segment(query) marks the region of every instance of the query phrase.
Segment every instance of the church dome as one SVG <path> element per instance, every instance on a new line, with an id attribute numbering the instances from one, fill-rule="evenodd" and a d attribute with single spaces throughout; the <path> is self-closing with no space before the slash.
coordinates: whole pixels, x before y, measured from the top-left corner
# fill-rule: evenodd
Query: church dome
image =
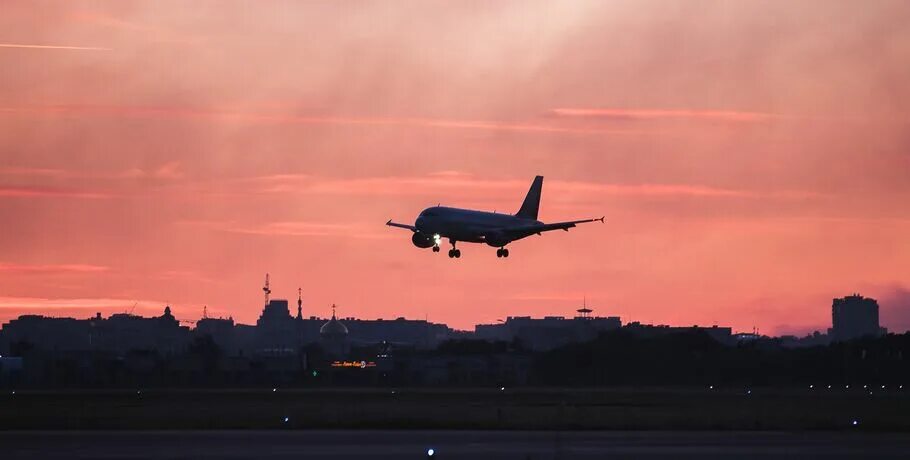
<path id="1" fill-rule="evenodd" d="M 335 314 L 333 310 L 333 315 L 331 319 L 320 327 L 320 336 L 344 336 L 348 335 L 348 330 L 346 326 L 337 319 Z"/>

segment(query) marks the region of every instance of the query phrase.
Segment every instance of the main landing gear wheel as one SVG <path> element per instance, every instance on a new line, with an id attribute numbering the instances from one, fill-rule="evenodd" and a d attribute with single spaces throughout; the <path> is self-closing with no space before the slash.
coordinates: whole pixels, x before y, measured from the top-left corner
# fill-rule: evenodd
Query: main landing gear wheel
<path id="1" fill-rule="evenodd" d="M 509 250 L 505 248 L 501 248 L 497 249 L 497 257 L 502 258 L 507 258 L 509 255 Z"/>
<path id="2" fill-rule="evenodd" d="M 438 245 L 434 245 L 432 248 L 433 253 L 440 252 L 440 247 Z"/>
<path id="3" fill-rule="evenodd" d="M 460 250 L 456 248 L 456 241 L 453 239 L 449 240 L 452 245 L 452 249 L 450 249 L 448 254 L 450 258 L 460 258 L 461 254 Z"/>

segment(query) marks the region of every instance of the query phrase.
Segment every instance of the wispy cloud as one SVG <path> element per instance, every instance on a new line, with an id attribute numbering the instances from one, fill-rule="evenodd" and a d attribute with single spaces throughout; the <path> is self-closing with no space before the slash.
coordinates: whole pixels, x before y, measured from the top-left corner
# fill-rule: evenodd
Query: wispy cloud
<path id="1" fill-rule="evenodd" d="M 0 107 L 0 111 L 12 114 L 51 115 L 67 116 L 76 115 L 132 117 L 141 118 L 169 118 L 208 119 L 213 121 L 270 124 L 299 124 L 365 126 L 395 126 L 498 131 L 551 133 L 582 134 L 636 134 L 641 132 L 625 129 L 572 127 L 514 121 L 440 119 L 409 117 L 358 117 L 315 115 L 303 115 L 279 112 L 260 112 L 226 108 L 158 107 L 70 105 Z"/>
<path id="2" fill-rule="evenodd" d="M 672 119 L 688 119 L 712 121 L 745 122 L 759 122 L 783 118 L 783 116 L 771 113 L 744 111 L 722 110 L 659 109 L 583 108 L 556 108 L 551 110 L 546 114 L 556 117 L 613 120 L 649 120 Z"/>
<path id="3" fill-rule="evenodd" d="M 0 197 L 20 198 L 57 197 L 94 199 L 100 199 L 111 198 L 110 194 L 103 192 L 91 190 L 85 190 L 65 189 L 41 187 L 8 187 L 0 186 Z"/>
<path id="4" fill-rule="evenodd" d="M 53 45 L 27 44 L 11 43 L 0 43 L 0 48 L 36 49 L 49 50 L 69 50 L 92 51 L 112 51 L 112 48 L 101 47 L 79 46 Z"/>
<path id="5" fill-rule="evenodd" d="M 72 169 L 29 167 L 0 167 L 0 175 L 7 176 L 15 176 L 33 178 L 60 179 L 108 179 L 112 180 L 123 179 L 150 178 L 164 180 L 171 180 L 183 178 L 182 161 L 170 161 L 153 168 L 132 168 L 120 171 L 87 171 Z"/>
<path id="6" fill-rule="evenodd" d="M 127 299 L 103 298 L 51 298 L 29 297 L 0 297 L 0 309 L 20 310 L 24 313 L 30 313 L 47 309 L 71 309 L 75 310 L 90 309 L 117 309 L 128 310 L 134 307 L 138 309 L 152 309 L 157 310 L 164 307 L 167 303 L 158 301 Z"/>
<path id="7" fill-rule="evenodd" d="M 422 176 L 401 176 L 358 178 L 330 178 L 307 175 L 284 174 L 253 177 L 238 180 L 250 184 L 249 193 L 296 193 L 319 194 L 360 195 L 435 195 L 460 190 L 470 193 L 483 192 L 519 193 L 528 187 L 530 181 L 515 179 L 486 179 L 455 171 L 448 171 Z M 696 184 L 626 184 L 547 180 L 545 188 L 549 190 L 574 194 L 651 197 L 777 198 L 803 199 L 819 196 L 814 193 L 803 191 L 777 191 L 769 192 L 733 189 Z"/>
<path id="8" fill-rule="evenodd" d="M 5 263 L 0 262 L 0 273 L 19 274 L 63 274 L 67 273 L 76 274 L 84 273 L 91 274 L 109 271 L 110 268 L 106 266 L 93 265 L 89 264 L 27 264 Z"/>
<path id="9" fill-rule="evenodd" d="M 363 239 L 389 239 L 393 237 L 379 231 L 381 227 L 377 224 L 372 225 L 352 223 L 323 223 L 296 221 L 282 222 L 272 222 L 253 225 L 246 223 L 214 221 L 184 221 L 177 224 L 205 228 L 211 230 L 231 233 L 267 236 L 334 237 Z"/>

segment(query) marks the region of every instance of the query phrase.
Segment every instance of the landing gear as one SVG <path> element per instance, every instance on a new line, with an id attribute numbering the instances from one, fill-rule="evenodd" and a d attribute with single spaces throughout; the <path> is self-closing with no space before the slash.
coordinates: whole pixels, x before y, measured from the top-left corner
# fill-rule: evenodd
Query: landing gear
<path id="1" fill-rule="evenodd" d="M 449 258 L 460 258 L 461 254 L 460 250 L 455 247 L 456 241 L 452 239 L 450 239 L 450 241 L 452 245 L 452 249 L 449 250 L 448 254 Z"/>
<path id="2" fill-rule="evenodd" d="M 509 255 L 509 250 L 505 248 L 501 248 L 497 249 L 497 257 L 502 258 L 507 258 Z"/>
<path id="3" fill-rule="evenodd" d="M 440 252 L 440 247 L 438 245 L 434 245 L 432 248 L 433 253 Z"/>

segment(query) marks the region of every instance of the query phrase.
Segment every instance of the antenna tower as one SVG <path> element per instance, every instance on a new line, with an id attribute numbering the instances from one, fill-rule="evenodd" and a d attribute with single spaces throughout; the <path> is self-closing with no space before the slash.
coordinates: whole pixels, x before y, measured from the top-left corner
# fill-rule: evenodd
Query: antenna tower
<path id="1" fill-rule="evenodd" d="M 269 275 L 267 272 L 265 278 L 265 283 L 262 289 L 264 293 L 264 305 L 268 305 L 269 303 L 269 298 L 271 293 L 270 286 Z"/>

